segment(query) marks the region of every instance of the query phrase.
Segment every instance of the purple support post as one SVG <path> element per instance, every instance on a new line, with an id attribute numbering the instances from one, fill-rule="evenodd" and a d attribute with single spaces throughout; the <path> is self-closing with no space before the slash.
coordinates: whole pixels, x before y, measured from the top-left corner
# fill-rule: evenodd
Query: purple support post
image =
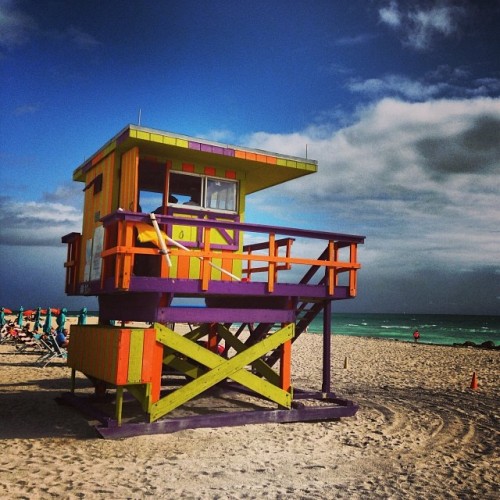
<path id="1" fill-rule="evenodd" d="M 323 318 L 323 377 L 322 390 L 323 394 L 329 394 L 331 387 L 331 301 L 326 299 L 323 312 L 324 317 Z"/>

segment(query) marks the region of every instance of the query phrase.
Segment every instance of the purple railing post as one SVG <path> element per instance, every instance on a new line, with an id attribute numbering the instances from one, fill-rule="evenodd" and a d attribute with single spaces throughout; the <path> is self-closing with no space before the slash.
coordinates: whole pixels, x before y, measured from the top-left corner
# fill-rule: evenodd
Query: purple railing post
<path id="1" fill-rule="evenodd" d="M 324 395 L 330 393 L 331 387 L 331 301 L 326 299 L 323 311 L 323 376 L 322 391 Z"/>

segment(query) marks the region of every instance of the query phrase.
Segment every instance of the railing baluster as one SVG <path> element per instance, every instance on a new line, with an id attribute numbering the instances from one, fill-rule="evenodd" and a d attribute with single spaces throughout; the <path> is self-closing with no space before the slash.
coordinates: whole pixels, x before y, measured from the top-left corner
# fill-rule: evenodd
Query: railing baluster
<path id="1" fill-rule="evenodd" d="M 276 279 L 276 262 L 269 260 L 268 283 L 268 290 L 271 294 L 274 290 L 274 287 Z M 276 254 L 275 237 L 275 233 L 269 233 L 269 257 L 274 258 Z"/>

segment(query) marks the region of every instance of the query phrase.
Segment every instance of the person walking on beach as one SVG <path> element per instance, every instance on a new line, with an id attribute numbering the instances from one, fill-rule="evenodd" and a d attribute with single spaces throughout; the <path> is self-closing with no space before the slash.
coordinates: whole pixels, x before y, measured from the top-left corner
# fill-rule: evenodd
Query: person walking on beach
<path id="1" fill-rule="evenodd" d="M 420 338 L 420 334 L 418 329 L 416 329 L 413 334 L 414 342 L 418 342 L 418 341 Z"/>

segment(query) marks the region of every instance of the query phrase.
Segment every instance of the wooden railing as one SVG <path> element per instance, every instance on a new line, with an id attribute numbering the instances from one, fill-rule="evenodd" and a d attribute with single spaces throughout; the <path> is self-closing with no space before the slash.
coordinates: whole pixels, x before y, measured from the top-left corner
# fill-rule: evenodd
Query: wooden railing
<path id="1" fill-rule="evenodd" d="M 300 284 L 308 283 L 315 273 L 323 271 L 322 283 L 327 287 L 328 295 L 333 295 L 338 282 L 339 273 L 348 273 L 348 287 L 350 297 L 356 296 L 356 273 L 361 266 L 357 260 L 357 246 L 365 241 L 363 236 L 237 222 L 189 218 L 182 218 L 165 215 L 156 215 L 157 222 L 163 230 L 176 225 L 195 227 L 202 234 L 201 245 L 197 248 L 180 248 L 167 241 L 168 252 L 171 257 L 188 257 L 201 259 L 199 277 L 202 291 L 208 290 L 211 281 L 212 263 L 222 259 L 226 262 L 241 261 L 242 275 L 221 274 L 220 281 L 249 281 L 255 273 L 263 273 L 268 293 L 273 293 L 281 272 L 290 270 L 295 266 L 305 266 L 309 269 L 300 281 Z M 138 224 L 150 223 L 149 214 L 120 211 L 104 217 L 105 235 L 103 257 L 102 287 L 106 279 L 114 278 L 114 289 L 125 291 L 129 289 L 133 273 L 134 258 L 139 255 L 156 256 L 159 271 L 152 277 L 161 278 L 169 278 L 168 262 L 160 255 L 158 248 L 149 248 L 137 246 L 135 229 Z M 263 242 L 241 246 L 241 250 L 225 251 L 211 246 L 211 235 L 213 231 L 229 231 L 251 237 L 255 234 L 263 235 Z M 323 241 L 327 247 L 316 258 L 296 255 L 294 242 L 298 239 L 310 242 Z M 340 250 L 348 255 L 340 258 Z"/>

